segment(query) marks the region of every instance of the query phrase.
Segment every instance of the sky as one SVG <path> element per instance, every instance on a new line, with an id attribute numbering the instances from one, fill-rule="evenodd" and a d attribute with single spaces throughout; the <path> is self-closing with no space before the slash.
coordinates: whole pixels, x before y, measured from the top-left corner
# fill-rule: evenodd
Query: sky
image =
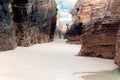
<path id="1" fill-rule="evenodd" d="M 69 23 L 72 19 L 72 15 L 70 13 L 74 7 L 77 0 L 56 0 L 57 4 L 58 12 L 61 16 L 60 22 L 61 21 L 63 23 Z"/>

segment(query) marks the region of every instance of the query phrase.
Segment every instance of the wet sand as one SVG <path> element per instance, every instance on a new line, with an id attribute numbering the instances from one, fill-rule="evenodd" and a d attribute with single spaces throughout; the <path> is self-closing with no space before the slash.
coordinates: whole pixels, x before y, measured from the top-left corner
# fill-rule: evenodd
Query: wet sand
<path id="1" fill-rule="evenodd" d="M 92 75 L 83 76 L 84 79 L 87 80 L 120 80 L 120 69 L 117 69 L 112 71 L 98 72 Z"/>
<path id="2" fill-rule="evenodd" d="M 9 51 L 1 52 L 0 57 L 0 80 L 85 80 L 82 78 L 81 77 L 88 72 L 95 72 L 106 71 L 110 71 L 115 69 L 119 67 L 113 63 L 115 62 L 112 60 L 100 58 L 86 57 L 80 57 L 76 56 L 80 50 L 81 46 L 81 45 L 70 44 L 66 43 L 66 40 L 57 39 L 52 42 L 48 43 L 38 44 L 28 47 L 18 47 L 14 50 Z M 79 74 L 80 73 L 82 74 Z"/>

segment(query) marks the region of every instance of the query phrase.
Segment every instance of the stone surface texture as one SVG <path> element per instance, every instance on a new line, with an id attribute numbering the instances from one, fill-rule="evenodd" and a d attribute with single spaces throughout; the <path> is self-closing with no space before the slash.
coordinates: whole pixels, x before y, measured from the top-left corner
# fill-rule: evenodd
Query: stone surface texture
<path id="1" fill-rule="evenodd" d="M 26 47 L 30 46 L 34 44 L 40 43 L 44 43 L 52 41 L 54 37 L 54 34 L 56 26 L 56 20 L 57 10 L 55 0 L 38 0 L 40 1 L 32 0 L 13 0 L 12 4 L 13 10 L 13 22 L 5 28 L 1 26 L 0 33 L 1 38 L 0 39 L 0 51 L 4 51 L 13 49 L 17 46 L 22 46 Z M 28 6 L 29 8 L 25 7 Z M 3 2 L 5 2 L 4 0 Z M 29 10 L 29 14 L 28 12 Z"/>
<path id="2" fill-rule="evenodd" d="M 119 44 L 120 44 L 119 40 L 119 36 L 120 16 L 120 0 L 78 0 L 72 12 L 74 23 L 81 23 L 82 21 L 83 25 L 84 29 L 83 29 L 81 37 L 82 41 L 82 48 L 79 54 L 77 55 L 88 56 L 101 57 L 105 58 L 114 59 L 115 57 L 115 62 L 120 65 L 120 49 Z"/>

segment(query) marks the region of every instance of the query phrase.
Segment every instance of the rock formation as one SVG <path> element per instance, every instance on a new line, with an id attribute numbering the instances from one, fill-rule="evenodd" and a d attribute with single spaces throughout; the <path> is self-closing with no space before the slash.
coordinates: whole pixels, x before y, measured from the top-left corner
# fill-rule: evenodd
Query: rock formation
<path id="1" fill-rule="evenodd" d="M 120 17 L 120 9 L 119 5 L 120 6 L 119 2 L 120 0 L 78 0 L 75 7 L 72 12 L 73 18 L 75 20 L 74 23 L 83 23 L 84 29 L 81 36 L 82 42 L 82 48 L 79 54 L 77 55 L 88 56 L 100 57 L 114 59 L 112 58 L 116 57 L 116 63 L 120 65 L 120 61 L 119 40 L 119 35 L 118 33 L 120 22 L 119 23 Z M 117 50 L 117 54 L 116 56 L 116 52 Z"/>
<path id="2" fill-rule="evenodd" d="M 5 1 L 1 0 L 0 1 L 0 51 L 4 51 L 14 49 L 17 45 L 15 33 L 15 28 L 14 21 L 13 23 L 11 16 L 10 18 L 10 14 L 8 8 L 5 8 L 9 6 L 6 6 L 5 5 L 9 5 L 7 4 L 10 3 L 10 0 L 3 0 Z M 2 6 L 4 5 L 4 7 Z"/>
<path id="3" fill-rule="evenodd" d="M 85 27 L 82 35 L 82 39 L 83 43 L 82 48 L 79 54 L 79 55 L 88 56 L 100 57 L 113 59 L 115 56 L 115 52 L 116 48 L 115 50 L 116 45 L 117 33 L 119 24 L 120 23 L 114 20 L 113 21 L 112 23 L 112 19 L 107 19 L 107 21 L 104 20 L 98 25 L 97 26 L 93 25 Z"/>
<path id="4" fill-rule="evenodd" d="M 53 38 L 56 26 L 56 17 L 55 17 L 57 13 L 56 11 L 57 11 L 56 7 L 55 2 L 54 0 L 42 0 L 38 1 L 33 1 L 31 2 L 32 10 L 29 14 L 23 13 L 21 12 L 24 12 L 25 7 L 24 7 L 27 3 L 14 2 L 13 4 L 20 4 L 16 6 L 22 5 L 21 6 L 20 8 L 15 6 L 13 7 L 15 10 L 14 14 L 17 14 L 14 16 L 14 20 L 16 24 L 18 29 L 16 30 L 17 32 L 16 31 L 17 37 L 17 42 L 19 46 L 28 46 L 33 44 L 45 42 L 49 42 L 49 41 L 53 40 Z M 18 10 L 18 11 L 16 10 L 17 8 Z M 17 17 L 20 16 L 20 18 Z M 30 5 L 30 2 L 29 3 Z"/>
<path id="5" fill-rule="evenodd" d="M 1 30 L 0 37 L 1 35 L 0 44 L 0 50 L 8 50 L 13 49 L 17 46 L 24 46 L 26 47 L 34 44 L 46 42 L 52 41 L 54 37 L 54 34 L 56 26 L 56 20 L 57 10 L 55 0 L 13 0 L 12 4 L 13 14 L 12 13 L 13 18 L 13 22 L 6 27 L 9 29 L 5 29 L 1 26 L 0 32 Z M 6 0 L 5 0 L 0 3 L 4 3 Z M 7 0 L 8 1 L 10 2 L 10 0 Z M 10 18 L 10 15 L 9 16 Z M 12 20 L 12 17 L 11 18 Z M 10 26 L 12 27 L 9 27 Z"/>
<path id="6" fill-rule="evenodd" d="M 82 43 L 81 36 L 80 37 L 81 34 L 83 29 L 82 27 L 82 22 L 78 18 L 79 16 L 78 16 L 80 11 L 80 8 L 79 8 L 81 4 L 81 0 L 78 0 L 73 10 L 71 13 L 72 14 L 72 24 L 70 24 L 71 27 L 68 28 L 67 32 L 66 31 L 65 38 L 67 38 L 69 43 L 81 44 Z M 68 25 L 69 25 L 69 24 Z"/>
<path id="7" fill-rule="evenodd" d="M 82 29 L 81 25 L 82 27 L 82 23 L 76 23 L 72 24 L 70 29 L 68 29 L 65 35 L 65 39 L 66 38 L 69 40 L 67 42 L 74 44 L 81 44 L 82 43 L 81 36 L 80 36 L 82 32 L 83 27 Z"/>
<path id="8" fill-rule="evenodd" d="M 0 51 L 4 51 L 9 50 L 16 48 L 17 44 L 16 42 L 15 29 L 14 23 L 12 23 L 7 27 L 10 29 L 2 29 L 4 28 L 0 26 Z"/>
<path id="9" fill-rule="evenodd" d="M 117 63 L 120 67 L 120 20 L 119 23 L 119 28 L 117 36 L 116 48 L 116 52 L 115 63 Z M 117 16 L 117 19 L 120 19 L 120 0 L 114 0 L 113 5 L 113 11 L 112 9 L 113 15 Z"/>

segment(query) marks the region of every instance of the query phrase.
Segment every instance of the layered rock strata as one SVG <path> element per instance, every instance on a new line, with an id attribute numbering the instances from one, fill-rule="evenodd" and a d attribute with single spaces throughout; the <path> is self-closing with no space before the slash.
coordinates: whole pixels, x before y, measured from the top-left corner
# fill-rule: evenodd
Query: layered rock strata
<path id="1" fill-rule="evenodd" d="M 105 58 L 114 59 L 115 55 L 116 48 L 114 47 L 116 47 L 117 33 L 119 25 L 120 25 L 119 22 L 113 19 L 113 22 L 112 19 L 108 19 L 105 21 L 104 19 L 99 25 L 95 26 L 94 24 L 90 26 L 85 27 L 82 35 L 82 42 L 83 42 L 81 51 L 80 52 L 78 55 L 87 56 L 101 57 Z"/>
<path id="2" fill-rule="evenodd" d="M 120 64 L 119 63 L 119 57 L 117 57 L 119 55 L 119 37 L 117 37 L 118 33 L 118 29 L 120 24 L 119 19 L 120 19 L 119 15 L 120 15 L 119 9 L 120 10 L 119 6 L 120 6 L 119 2 L 120 0 L 87 0 L 78 0 L 75 7 L 72 12 L 74 23 L 83 23 L 84 29 L 81 36 L 82 40 L 82 48 L 79 54 L 77 55 L 89 56 L 100 57 L 114 59 L 116 57 L 116 63 Z M 117 56 L 116 56 L 116 52 L 117 50 Z M 117 48 L 116 46 L 117 44 Z"/>

